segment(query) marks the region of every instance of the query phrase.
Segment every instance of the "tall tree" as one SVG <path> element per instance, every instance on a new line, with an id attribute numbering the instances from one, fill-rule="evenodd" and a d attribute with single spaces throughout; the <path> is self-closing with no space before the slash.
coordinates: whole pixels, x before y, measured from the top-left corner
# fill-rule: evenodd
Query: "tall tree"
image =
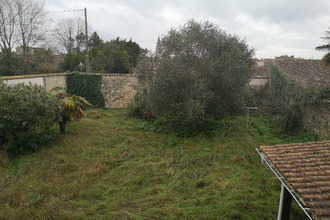
<path id="1" fill-rule="evenodd" d="M 0 46 L 3 60 L 7 60 L 8 64 L 2 62 L 1 68 L 7 69 L 6 74 L 17 74 L 17 68 L 12 69 L 13 63 L 17 63 L 18 59 L 22 59 L 22 68 L 23 74 L 29 73 L 32 67 L 30 61 L 30 57 L 32 53 L 31 48 L 44 40 L 46 30 L 45 26 L 47 22 L 46 13 L 44 9 L 44 3 L 37 0 L 0 0 Z M 14 46 L 20 46 L 22 50 L 22 54 L 21 58 L 15 57 L 12 52 Z"/>
<path id="2" fill-rule="evenodd" d="M 141 60 L 137 68 L 137 73 L 139 77 L 140 86 L 135 101 L 135 108 L 142 116 L 155 117 L 164 117 L 174 124 L 189 125 L 198 127 L 203 125 L 203 120 L 205 117 L 222 118 L 240 113 L 244 110 L 245 100 L 245 89 L 252 75 L 252 68 L 253 66 L 252 57 L 255 51 L 249 47 L 244 40 L 235 35 L 228 34 L 216 25 L 210 22 L 198 22 L 191 20 L 180 28 L 170 30 L 166 36 L 161 40 L 163 50 L 159 57 L 150 63 L 151 58 L 147 57 L 147 61 Z M 150 72 L 151 66 L 153 70 Z"/>
<path id="3" fill-rule="evenodd" d="M 141 52 L 144 51 L 136 42 L 123 40 L 118 37 L 114 40 L 109 41 L 104 43 L 99 39 L 98 40 L 98 35 L 96 35 L 90 39 L 97 39 L 93 42 L 99 45 L 92 47 L 90 55 L 92 68 L 94 71 L 112 73 L 123 73 L 127 74 L 136 66 L 138 57 L 139 57 Z"/>
<path id="4" fill-rule="evenodd" d="M 91 48 L 96 47 L 100 47 L 102 46 L 104 42 L 102 38 L 100 37 L 96 31 L 89 37 L 89 47 Z"/>
<path id="5" fill-rule="evenodd" d="M 77 53 L 82 52 L 84 51 L 86 46 L 85 37 L 85 25 L 84 20 L 78 17 L 76 18 L 72 18 L 61 20 L 56 26 L 56 33 L 54 37 L 57 42 L 57 43 L 60 48 L 60 50 L 64 51 L 67 53 Z M 88 26 L 88 32 L 91 32 L 91 28 L 92 27 Z"/>
<path id="6" fill-rule="evenodd" d="M 17 14 L 13 9 L 13 2 L 9 0 L 0 0 L 0 48 L 2 52 L 11 52 L 15 42 L 14 40 L 15 22 L 15 21 Z"/>
<path id="7" fill-rule="evenodd" d="M 38 43 L 44 40 L 44 38 L 46 31 L 46 26 L 47 22 L 46 13 L 44 9 L 44 3 L 39 1 L 33 0 L 13 0 L 13 7 L 17 14 L 16 21 L 16 26 L 17 30 L 16 37 L 16 41 L 22 48 L 25 55 L 28 54 L 30 49 Z"/>
<path id="8" fill-rule="evenodd" d="M 325 65 L 330 65 L 330 27 L 329 30 L 325 32 L 326 34 L 326 36 L 320 38 L 324 40 L 325 41 L 327 41 L 327 44 L 316 47 L 316 50 L 324 51 L 328 53 L 323 57 L 323 59 L 322 60 Z"/>

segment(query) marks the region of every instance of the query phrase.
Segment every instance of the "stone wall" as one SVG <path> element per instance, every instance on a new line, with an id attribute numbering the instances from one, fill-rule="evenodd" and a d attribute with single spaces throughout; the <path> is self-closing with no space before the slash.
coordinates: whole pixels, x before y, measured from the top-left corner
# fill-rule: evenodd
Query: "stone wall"
<path id="1" fill-rule="evenodd" d="M 57 87 L 67 88 L 66 79 L 66 75 L 57 75 L 55 76 L 51 76 L 45 77 L 45 87 L 47 91 L 49 91 L 54 88 Z"/>
<path id="2" fill-rule="evenodd" d="M 133 75 L 125 74 L 102 74 L 103 78 L 103 85 L 102 92 L 104 96 L 106 108 L 124 108 L 128 106 L 132 101 L 135 94 L 135 90 L 134 88 L 137 83 L 137 77 Z M 34 75 L 14 76 L 0 77 L 6 84 L 13 85 L 20 83 L 28 84 L 31 83 L 34 85 L 42 86 L 48 91 L 55 87 L 61 87 L 66 88 L 66 73 L 60 73 L 56 74 L 48 74 Z"/>
<path id="3" fill-rule="evenodd" d="M 318 106 L 305 106 L 303 112 L 303 120 L 305 129 L 311 132 L 316 133 L 320 136 L 319 137 L 325 140 L 329 140 L 330 138 L 330 105 L 329 101 L 325 102 Z"/>
<path id="4" fill-rule="evenodd" d="M 249 83 L 249 85 L 253 87 L 255 89 L 259 90 L 264 88 L 267 84 L 269 80 L 269 77 L 267 76 L 254 76 Z"/>
<path id="5" fill-rule="evenodd" d="M 22 83 L 28 85 L 30 82 L 32 85 L 36 85 L 44 87 L 45 85 L 44 78 L 42 77 L 36 77 L 26 78 L 8 77 L 4 77 L 4 83 L 8 84 L 9 85 L 14 85 Z"/>
<path id="6" fill-rule="evenodd" d="M 50 74 L 30 75 L 25 75 L 11 76 L 1 77 L 1 78 L 4 82 L 5 83 L 9 85 L 15 85 L 21 83 L 28 85 L 28 84 L 37 85 L 46 88 L 47 91 L 50 91 L 52 88 L 57 87 L 61 87 L 66 88 L 66 73 L 57 73 L 55 74 Z"/>
<path id="7" fill-rule="evenodd" d="M 128 106 L 132 101 L 136 92 L 135 87 L 136 84 L 137 86 L 137 77 L 136 77 L 132 75 L 124 74 L 103 74 L 103 85 L 102 92 L 105 100 L 105 104 L 106 108 L 124 108 Z"/>

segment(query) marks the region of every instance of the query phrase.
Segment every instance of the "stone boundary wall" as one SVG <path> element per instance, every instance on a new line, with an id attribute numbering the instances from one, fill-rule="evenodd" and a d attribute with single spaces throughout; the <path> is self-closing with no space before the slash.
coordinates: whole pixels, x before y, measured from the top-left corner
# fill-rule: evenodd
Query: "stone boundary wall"
<path id="1" fill-rule="evenodd" d="M 105 99 L 105 108 L 124 108 L 128 106 L 132 101 L 136 92 L 135 89 L 135 85 L 137 85 L 137 76 L 130 74 L 105 74 L 95 73 L 98 75 L 103 75 L 102 92 Z M 61 87 L 66 88 L 66 77 L 67 73 L 56 73 L 54 74 L 26 75 L 12 76 L 6 76 L 0 78 L 5 83 L 9 85 L 15 85 L 20 83 L 37 85 L 43 87 L 48 91 L 55 87 Z"/>
<path id="2" fill-rule="evenodd" d="M 37 85 L 43 87 L 48 91 L 55 87 L 61 87 L 66 88 L 66 73 L 57 73 L 53 74 L 48 74 L 28 75 L 8 76 L 1 77 L 1 81 L 2 79 L 6 84 L 11 85 L 15 85 L 20 83 L 27 84 L 27 86 L 30 82 L 32 85 Z"/>
<path id="3" fill-rule="evenodd" d="M 267 84 L 269 80 L 269 77 L 267 76 L 254 76 L 249 83 L 249 85 L 255 89 L 259 90 L 264 88 Z"/>
<path id="4" fill-rule="evenodd" d="M 326 101 L 318 106 L 316 106 L 308 105 L 304 107 L 303 112 L 303 118 L 304 128 L 309 131 L 318 134 L 321 139 L 326 140 L 330 140 L 330 101 Z"/>
<path id="5" fill-rule="evenodd" d="M 136 93 L 135 87 L 137 84 L 137 77 L 133 75 L 123 74 L 103 74 L 102 92 L 105 100 L 105 107 L 108 108 L 124 108 L 128 107 L 129 104 L 132 103 L 134 97 Z"/>

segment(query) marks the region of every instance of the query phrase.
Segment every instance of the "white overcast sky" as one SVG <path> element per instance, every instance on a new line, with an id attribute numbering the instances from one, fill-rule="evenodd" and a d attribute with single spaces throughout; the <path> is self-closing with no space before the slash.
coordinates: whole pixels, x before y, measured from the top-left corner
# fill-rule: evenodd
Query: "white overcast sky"
<path id="1" fill-rule="evenodd" d="M 129 40 L 130 38 L 144 48 L 155 51 L 156 44 L 158 36 L 165 35 L 172 28 L 176 28 L 193 18 L 199 21 L 210 20 L 229 33 L 236 34 L 245 39 L 249 45 L 255 49 L 257 58 L 274 58 L 275 56 L 286 55 L 310 59 L 320 59 L 325 53 L 314 50 L 315 47 L 327 43 L 319 37 L 325 36 L 325 32 L 330 26 L 330 0 L 180 0 L 86 0 L 45 0 L 45 10 L 51 12 L 87 8 L 88 23 L 92 26 L 92 30 L 97 32 L 103 40 L 107 41 L 118 37 Z M 84 18 L 84 14 L 81 10 L 77 12 L 65 12 L 49 13 L 48 16 L 52 19 L 54 24 L 61 19 L 79 17 Z"/>

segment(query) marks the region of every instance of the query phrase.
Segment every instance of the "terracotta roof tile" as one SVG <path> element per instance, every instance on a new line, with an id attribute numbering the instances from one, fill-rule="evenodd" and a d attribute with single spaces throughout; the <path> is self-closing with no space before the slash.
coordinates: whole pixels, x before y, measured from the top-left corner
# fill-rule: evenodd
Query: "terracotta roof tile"
<path id="1" fill-rule="evenodd" d="M 320 60 L 305 60 L 292 59 L 288 60 L 273 60 L 273 63 L 276 65 L 292 79 L 302 86 L 305 87 L 330 87 L 330 67 L 323 66 Z"/>
<path id="2" fill-rule="evenodd" d="M 279 176 L 283 177 L 290 189 L 296 192 L 299 199 L 311 209 L 318 219 L 330 219 L 330 141 L 324 141 L 320 142 L 314 142 L 299 144 L 290 144 L 270 146 L 260 146 L 261 151 L 267 160 L 278 174 Z"/>

